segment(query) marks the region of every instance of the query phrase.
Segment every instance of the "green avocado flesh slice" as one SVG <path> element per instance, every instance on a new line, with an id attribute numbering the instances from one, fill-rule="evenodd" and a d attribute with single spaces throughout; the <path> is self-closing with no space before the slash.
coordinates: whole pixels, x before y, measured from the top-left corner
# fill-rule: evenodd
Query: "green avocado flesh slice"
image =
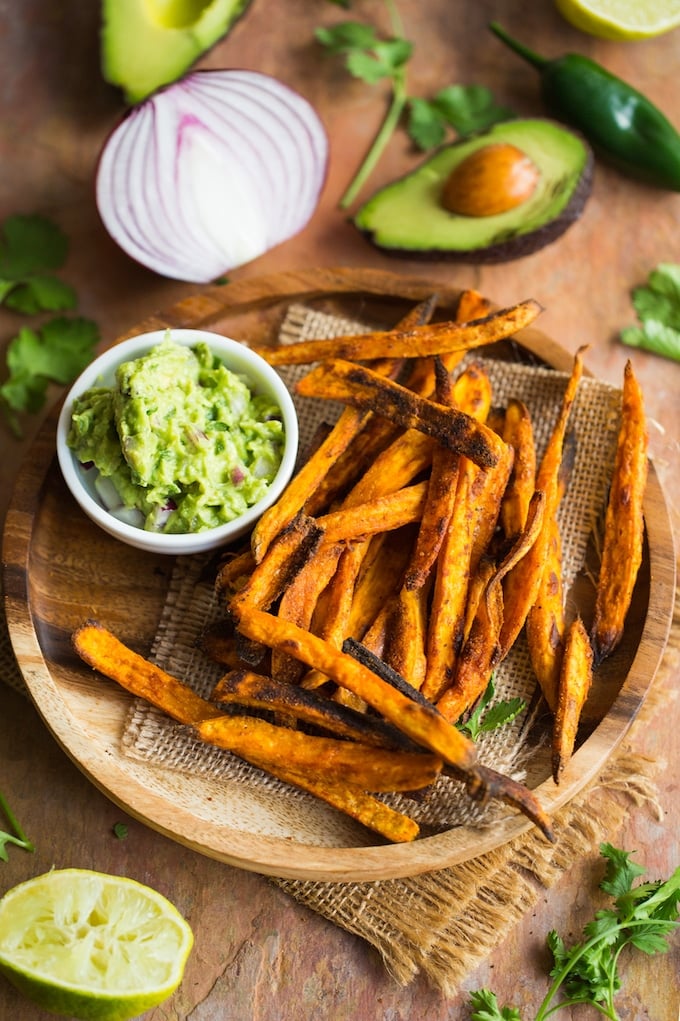
<path id="1" fill-rule="evenodd" d="M 352 221 L 375 246 L 398 254 L 436 258 L 450 257 L 468 261 L 503 261 L 529 253 L 553 241 L 573 223 L 581 213 L 591 189 L 593 161 L 592 152 L 584 140 L 566 128 L 545 119 L 505 121 L 483 133 L 440 149 L 411 173 L 379 190 L 356 213 Z M 541 173 L 533 194 L 522 204 L 506 212 L 484 217 L 464 216 L 449 212 L 442 204 L 442 189 L 453 169 L 474 151 L 497 142 L 510 143 L 529 156 Z"/>
<path id="2" fill-rule="evenodd" d="M 226 34 L 250 4 L 251 0 L 141 0 L 102 0 L 103 20 L 101 38 L 102 72 L 106 81 L 123 89 L 126 100 L 132 104 L 139 102 L 162 87 L 180 78 L 196 60 Z"/>

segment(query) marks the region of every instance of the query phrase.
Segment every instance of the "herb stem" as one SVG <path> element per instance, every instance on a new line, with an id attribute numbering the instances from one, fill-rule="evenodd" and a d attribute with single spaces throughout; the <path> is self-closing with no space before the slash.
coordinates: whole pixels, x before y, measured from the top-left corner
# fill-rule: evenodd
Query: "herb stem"
<path id="1" fill-rule="evenodd" d="M 0 792 L 0 809 L 7 819 L 13 831 L 13 834 L 4 834 L 5 841 L 22 847 L 28 851 L 32 852 L 36 849 L 33 844 L 26 835 L 23 830 L 2 792 Z"/>
<path id="2" fill-rule="evenodd" d="M 398 124 L 407 101 L 406 80 L 406 74 L 404 68 L 399 68 L 394 73 L 392 80 L 392 97 L 387 113 L 377 134 L 367 154 L 339 203 L 340 209 L 347 209 L 355 199 L 378 162 Z"/>

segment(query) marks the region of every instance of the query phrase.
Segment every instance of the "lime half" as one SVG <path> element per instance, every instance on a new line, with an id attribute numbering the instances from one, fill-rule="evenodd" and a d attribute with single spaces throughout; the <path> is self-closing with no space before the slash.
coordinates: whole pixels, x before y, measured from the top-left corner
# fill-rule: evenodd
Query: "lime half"
<path id="1" fill-rule="evenodd" d="M 178 911 L 163 895 L 131 879 L 78 869 L 53 870 L 10 889 L 0 901 L 0 970 L 22 993 L 48 1011 L 77 1018 L 121 1021 L 137 1016 L 166 999 L 179 986 L 193 941 L 192 929 Z"/>
<path id="2" fill-rule="evenodd" d="M 613 40 L 635 40 L 655 37 L 680 25 L 680 0 L 555 0 L 557 8 L 564 17 L 577 28 L 587 33 L 601 38 Z"/>

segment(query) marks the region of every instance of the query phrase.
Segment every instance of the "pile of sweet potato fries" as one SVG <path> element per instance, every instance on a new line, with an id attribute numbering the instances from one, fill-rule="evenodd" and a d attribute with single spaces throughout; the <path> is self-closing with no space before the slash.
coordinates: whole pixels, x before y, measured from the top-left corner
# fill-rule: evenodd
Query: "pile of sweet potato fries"
<path id="1" fill-rule="evenodd" d="M 432 323 L 435 297 L 414 307 L 394 329 L 257 350 L 273 364 L 312 364 L 297 386 L 299 395 L 341 401 L 346 409 L 322 436 L 278 502 L 260 518 L 245 549 L 224 554 L 215 587 L 225 611 L 225 623 L 203 635 L 203 649 L 226 670 L 209 700 L 125 646 L 99 623 L 86 621 L 72 637 L 80 658 L 214 744 L 333 805 L 390 841 L 412 841 L 420 832 L 417 823 L 377 794 L 428 790 L 442 773 L 461 779 L 471 798 L 499 797 L 519 808 L 552 839 L 550 820 L 529 788 L 479 763 L 475 746 L 458 725 L 481 699 L 496 668 L 524 630 L 538 684 L 553 718 L 553 777 L 557 784 L 574 750 L 580 716 L 598 665 L 620 642 L 642 554 L 644 528 L 642 504 L 647 472 L 646 428 L 642 397 L 630 363 L 626 366 L 616 460 L 610 487 L 593 623 L 588 629 L 579 615 L 566 619 L 557 509 L 568 488 L 572 449 L 568 440 L 569 417 L 583 370 L 583 350 L 577 351 L 546 449 L 538 459 L 530 411 L 518 398 L 497 409 L 488 377 L 480 364 L 457 368 L 469 350 L 514 336 L 542 311 L 534 300 L 495 312 L 475 290 L 461 294 L 455 321 Z"/>

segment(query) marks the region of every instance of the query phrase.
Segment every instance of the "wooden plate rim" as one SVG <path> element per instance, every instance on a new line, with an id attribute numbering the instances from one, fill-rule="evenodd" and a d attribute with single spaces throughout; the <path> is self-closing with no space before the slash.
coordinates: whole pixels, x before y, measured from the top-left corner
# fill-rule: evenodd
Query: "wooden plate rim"
<path id="1" fill-rule="evenodd" d="M 528 831 L 532 823 L 516 814 L 490 827 L 461 827 L 408 844 L 341 848 L 291 844 L 290 840 L 253 834 L 188 818 L 186 827 L 178 828 L 178 815 L 172 804 L 133 778 L 112 755 L 110 749 L 96 746 L 66 705 L 44 655 L 33 624 L 27 578 L 33 526 L 46 476 L 54 458 L 53 437 L 57 408 L 46 421 L 20 469 L 8 509 L 3 540 L 3 576 L 7 621 L 15 654 L 31 696 L 47 728 L 85 776 L 115 804 L 160 833 L 207 856 L 244 869 L 285 878 L 333 881 L 364 881 L 403 877 L 454 865 L 487 852 Z M 671 624 L 675 583 L 672 531 L 661 485 L 652 464 L 644 501 L 649 553 L 650 587 L 647 621 L 629 673 L 607 716 L 577 751 L 559 788 L 547 780 L 534 791 L 550 814 L 565 805 L 595 777 L 627 733 L 641 707 L 661 661 Z M 136 325 L 126 336 L 152 328 L 185 325 L 207 327 L 233 309 L 252 303 L 301 300 L 312 295 L 364 293 L 419 300 L 433 291 L 433 281 L 382 272 L 339 269 L 278 274 L 240 281 L 220 288 L 212 288 Z M 518 336 L 523 346 L 562 371 L 571 368 L 572 355 L 533 328 Z M 445 303 L 456 299 L 461 290 L 435 286 Z M 658 641 L 652 642 L 647 634 L 649 621 L 654 621 Z M 200 322 L 196 322 L 196 300 L 201 307 Z"/>

